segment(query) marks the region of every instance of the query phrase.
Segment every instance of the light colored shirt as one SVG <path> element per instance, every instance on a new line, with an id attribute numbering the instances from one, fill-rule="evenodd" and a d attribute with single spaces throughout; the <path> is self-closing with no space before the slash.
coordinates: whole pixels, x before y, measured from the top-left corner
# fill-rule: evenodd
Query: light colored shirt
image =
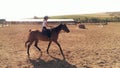
<path id="1" fill-rule="evenodd" d="M 42 27 L 43 29 L 43 27 L 47 27 L 47 20 L 43 20 Z"/>

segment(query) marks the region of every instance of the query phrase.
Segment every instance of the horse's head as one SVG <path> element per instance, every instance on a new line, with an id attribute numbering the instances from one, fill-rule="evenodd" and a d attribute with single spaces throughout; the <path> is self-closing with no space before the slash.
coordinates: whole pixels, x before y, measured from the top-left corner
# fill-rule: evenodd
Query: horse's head
<path id="1" fill-rule="evenodd" d="M 68 33 L 70 32 L 70 31 L 66 25 L 67 24 L 59 24 L 61 25 L 61 29 Z"/>

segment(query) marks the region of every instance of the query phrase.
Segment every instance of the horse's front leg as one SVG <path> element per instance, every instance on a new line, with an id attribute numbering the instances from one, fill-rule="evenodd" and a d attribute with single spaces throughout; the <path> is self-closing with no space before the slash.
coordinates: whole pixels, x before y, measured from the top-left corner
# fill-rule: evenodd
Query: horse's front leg
<path id="1" fill-rule="evenodd" d="M 49 53 L 49 49 L 52 42 L 51 40 L 48 45 L 47 52 L 48 55 Z"/>
<path id="2" fill-rule="evenodd" d="M 61 53 L 63 57 L 63 60 L 65 60 L 65 58 L 64 54 L 60 45 L 57 41 L 54 41 L 58 46 L 60 49 Z"/>

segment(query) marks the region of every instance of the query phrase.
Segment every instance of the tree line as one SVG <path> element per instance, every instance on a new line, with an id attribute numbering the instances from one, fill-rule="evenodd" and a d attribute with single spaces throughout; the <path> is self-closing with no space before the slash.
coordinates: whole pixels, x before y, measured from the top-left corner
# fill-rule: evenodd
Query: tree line
<path id="1" fill-rule="evenodd" d="M 90 17 L 78 18 L 74 18 L 74 21 L 77 23 L 101 23 L 114 22 L 120 22 L 120 17 L 116 16 L 114 16 L 112 17 L 101 18 L 99 17 Z"/>

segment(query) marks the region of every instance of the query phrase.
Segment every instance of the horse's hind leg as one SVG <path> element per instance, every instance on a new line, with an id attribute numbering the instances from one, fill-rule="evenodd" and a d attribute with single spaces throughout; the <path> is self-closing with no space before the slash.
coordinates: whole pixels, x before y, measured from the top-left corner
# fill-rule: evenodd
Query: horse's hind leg
<path id="1" fill-rule="evenodd" d="M 28 44 L 27 53 L 28 57 L 30 57 L 30 55 L 29 51 L 31 44 L 32 46 L 33 41 L 32 41 Z"/>
<path id="2" fill-rule="evenodd" d="M 28 39 L 25 43 L 25 48 L 27 48 L 27 44 L 29 41 Z"/>
<path id="3" fill-rule="evenodd" d="M 41 56 L 42 56 L 42 52 L 40 48 L 38 46 L 38 41 L 39 40 L 35 41 L 35 45 L 34 46 L 41 52 Z"/>

